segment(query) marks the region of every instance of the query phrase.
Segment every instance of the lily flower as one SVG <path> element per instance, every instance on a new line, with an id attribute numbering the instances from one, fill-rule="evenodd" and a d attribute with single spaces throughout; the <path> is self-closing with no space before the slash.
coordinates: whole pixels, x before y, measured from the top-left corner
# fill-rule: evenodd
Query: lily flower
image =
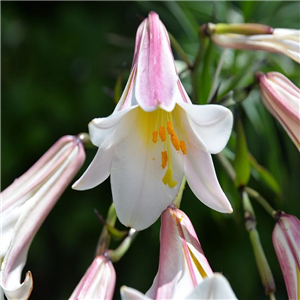
<path id="1" fill-rule="evenodd" d="M 237 299 L 228 282 L 221 274 L 213 273 L 203 251 L 192 224 L 188 217 L 180 209 L 169 207 L 161 214 L 160 253 L 158 272 L 151 287 L 145 295 L 131 288 L 124 286 L 121 289 L 121 295 L 123 300 L 128 299 L 225 299 Z"/>
<path id="2" fill-rule="evenodd" d="M 300 92 L 299 88 L 283 75 L 277 72 L 270 72 L 266 74 L 258 73 L 257 77 L 259 81 L 260 91 L 263 102 L 265 106 L 274 117 L 278 120 L 294 143 L 300 152 Z"/>
<path id="3" fill-rule="evenodd" d="M 96 256 L 93 262 L 86 272 L 69 299 L 72 300 L 77 300 L 84 299 L 88 300 L 93 299 L 102 300 L 108 300 L 113 299 L 114 290 L 115 286 L 116 278 L 116 274 L 112 262 L 105 255 Z"/>
<path id="4" fill-rule="evenodd" d="M 8 299 L 28 299 L 31 293 L 33 286 L 33 279 L 30 271 L 27 272 L 24 282 L 20 284 L 22 270 L 26 262 L 28 250 L 35 235 L 50 211 L 78 171 L 84 162 L 85 154 L 83 146 L 78 138 L 74 136 L 65 136 L 58 140 L 28 171 L 18 178 L 7 188 L 1 194 L 1 266 L 0 295 L 3 291 Z"/>
<path id="5" fill-rule="evenodd" d="M 82 177 L 73 185 L 73 189 L 82 190 L 93 188 L 110 177 L 113 199 L 118 217 L 124 225 L 140 230 L 147 228 L 157 220 L 162 212 L 172 203 L 179 189 L 184 173 L 190 187 L 194 193 L 204 204 L 220 212 L 231 213 L 232 209 L 218 182 L 210 153 L 218 153 L 224 148 L 231 133 L 232 125 L 232 113 L 225 107 L 218 105 L 193 105 L 183 87 L 177 74 L 167 31 L 156 12 L 150 12 L 148 18 L 143 21 L 137 31 L 135 52 L 130 76 L 120 100 L 110 117 L 94 119 L 89 125 L 89 130 L 92 143 L 98 147 L 98 151 L 94 159 Z"/>
<path id="6" fill-rule="evenodd" d="M 300 221 L 295 216 L 287 214 L 283 212 L 279 211 L 276 216 L 277 222 L 273 231 L 272 238 L 275 251 L 282 271 L 286 286 L 289 299 L 300 299 Z"/>
<path id="7" fill-rule="evenodd" d="M 268 26 L 257 24 L 215 24 L 209 23 L 208 26 L 207 31 L 214 43 L 223 48 L 243 49 L 256 50 L 261 50 L 270 52 L 279 53 L 286 55 L 300 64 L 300 31 L 295 29 L 286 29 L 278 28 L 274 29 Z"/>

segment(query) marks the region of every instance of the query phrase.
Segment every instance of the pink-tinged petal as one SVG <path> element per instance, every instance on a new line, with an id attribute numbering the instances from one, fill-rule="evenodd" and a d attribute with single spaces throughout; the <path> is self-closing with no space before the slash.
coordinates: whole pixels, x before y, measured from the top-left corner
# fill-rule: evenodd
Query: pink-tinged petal
<path id="1" fill-rule="evenodd" d="M 142 230 L 146 228 L 156 221 L 162 212 L 174 199 L 178 191 L 183 175 L 183 156 L 172 148 L 171 150 L 173 162 L 173 175 L 174 179 L 177 183 L 176 187 L 171 188 L 163 183 L 162 179 L 167 170 L 161 167 L 161 152 L 163 149 L 160 143 L 152 143 L 152 137 L 151 126 L 153 121 L 150 114 L 145 112 L 139 107 L 136 116 L 131 115 L 135 124 L 139 124 L 139 128 L 134 128 L 118 145 L 114 150 L 114 154 L 111 166 L 111 180 L 113 199 L 116 209 L 118 217 L 123 224 L 129 227 L 133 227 L 137 230 Z"/>
<path id="2" fill-rule="evenodd" d="M 221 188 L 216 175 L 214 168 L 213 162 L 211 156 L 208 152 L 201 150 L 188 142 L 186 146 L 188 154 L 185 157 L 184 167 L 187 180 L 189 186 L 198 199 L 206 205 L 211 208 L 217 211 L 224 213 L 231 213 L 232 209 L 231 205 L 226 196 Z"/>
<path id="3" fill-rule="evenodd" d="M 17 191 L 26 191 L 26 195 L 22 192 L 16 193 L 15 197 L 10 193 L 2 192 L 1 197 L 4 203 L 9 203 L 9 206 L 2 207 L 1 213 L 3 217 L 4 229 L 1 233 L 1 240 L 9 241 L 6 253 L 2 253 L 4 257 L 1 267 L 1 287 L 7 296 L 12 295 L 18 299 L 27 299 L 32 288 L 32 281 L 31 274 L 27 273 L 27 276 L 22 284 L 20 282 L 22 270 L 26 262 L 28 249 L 36 233 L 46 217 L 72 179 L 84 162 L 85 156 L 84 149 L 77 137 L 66 136 L 59 140 L 32 168 L 12 184 Z M 18 217 L 15 212 L 19 213 Z"/>
<path id="4" fill-rule="evenodd" d="M 216 273 L 211 277 L 208 277 L 204 279 L 202 283 L 198 285 L 192 293 L 186 298 L 184 299 L 188 299 L 195 300 L 193 299 L 210 300 L 236 300 L 237 298 L 232 289 L 229 283 L 225 277 L 222 274 Z"/>
<path id="5" fill-rule="evenodd" d="M 178 76 L 176 71 L 167 31 L 156 13 L 150 12 L 146 22 L 144 22 L 143 31 L 140 43 L 139 51 L 136 64 L 137 64 L 137 72 L 134 93 L 137 101 L 143 110 L 148 111 L 153 111 L 159 107 L 167 111 L 172 111 L 176 102 L 176 97 L 178 92 L 177 85 Z"/>
<path id="6" fill-rule="evenodd" d="M 120 291 L 122 300 L 145 300 L 152 299 L 150 298 L 138 291 L 132 288 L 130 288 L 126 286 L 122 286 Z"/>
<path id="7" fill-rule="evenodd" d="M 214 154 L 219 152 L 223 150 L 227 143 L 231 133 L 233 121 L 233 117 L 230 110 L 220 105 L 192 105 L 184 103 L 178 103 L 185 111 L 187 113 L 190 125 L 193 130 L 195 135 L 199 138 L 206 147 L 209 152 Z"/>
<path id="8" fill-rule="evenodd" d="M 273 243 L 276 254 L 282 271 L 286 286 L 289 299 L 299 299 L 300 285 L 300 221 L 294 216 L 286 214 L 282 212 L 280 217 L 274 228 L 272 236 Z"/>
<path id="9" fill-rule="evenodd" d="M 212 275 L 212 271 L 204 255 L 196 234 L 188 217 L 179 209 L 168 207 L 163 213 L 161 217 L 161 227 L 160 240 L 161 244 L 160 248 L 159 269 L 152 286 L 146 294 L 148 296 L 153 299 L 183 299 L 194 290 L 195 287 L 202 281 L 204 277 Z"/>
<path id="10" fill-rule="evenodd" d="M 281 124 L 297 147 L 300 152 L 300 90 L 290 81 L 286 77 L 279 73 L 275 72 L 270 72 L 265 75 L 261 74 L 258 75 L 259 80 L 260 84 L 260 90 L 262 99 L 264 104 L 269 111 Z"/>
<path id="11" fill-rule="evenodd" d="M 88 269 L 69 299 L 72 300 L 78 300 L 82 299 L 88 300 L 93 299 L 102 300 L 108 300 L 113 299 L 114 292 L 116 279 L 116 274 L 113 266 L 111 262 L 103 255 L 95 257 L 95 258 L 92 264 Z"/>

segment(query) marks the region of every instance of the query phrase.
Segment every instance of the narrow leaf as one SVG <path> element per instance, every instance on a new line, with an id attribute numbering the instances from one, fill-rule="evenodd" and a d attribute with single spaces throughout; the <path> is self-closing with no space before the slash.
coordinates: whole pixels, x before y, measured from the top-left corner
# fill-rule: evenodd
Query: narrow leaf
<path id="1" fill-rule="evenodd" d="M 250 177 L 250 164 L 248 158 L 248 154 L 246 138 L 244 132 L 242 123 L 240 118 L 238 115 L 237 120 L 237 133 L 236 146 L 235 153 L 234 168 L 236 172 L 235 185 L 238 187 L 242 186 L 246 186 Z"/>

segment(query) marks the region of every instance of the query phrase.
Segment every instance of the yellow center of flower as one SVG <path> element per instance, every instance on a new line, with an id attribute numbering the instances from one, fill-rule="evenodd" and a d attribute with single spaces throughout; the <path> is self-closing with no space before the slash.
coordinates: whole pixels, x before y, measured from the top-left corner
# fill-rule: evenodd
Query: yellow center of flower
<path id="1" fill-rule="evenodd" d="M 155 122 L 153 122 L 153 118 L 151 124 L 153 128 L 152 135 L 152 142 L 155 144 L 162 144 L 161 159 L 161 166 L 164 170 L 167 166 L 167 169 L 162 179 L 163 183 L 173 189 L 177 184 L 177 182 L 173 177 L 172 147 L 177 151 L 182 153 L 184 156 L 187 152 L 185 142 L 185 141 L 178 138 L 178 132 L 176 133 L 173 127 L 173 117 L 172 112 L 169 113 L 159 109 L 157 111 L 149 113 L 155 118 Z"/>

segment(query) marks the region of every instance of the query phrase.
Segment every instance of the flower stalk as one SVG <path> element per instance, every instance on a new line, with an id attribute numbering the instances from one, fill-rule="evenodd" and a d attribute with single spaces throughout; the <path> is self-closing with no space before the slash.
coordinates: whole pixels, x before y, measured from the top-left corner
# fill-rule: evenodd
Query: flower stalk
<path id="1" fill-rule="evenodd" d="M 273 276 L 268 262 L 263 249 L 260 239 L 259 234 L 256 228 L 256 220 L 253 208 L 246 192 L 243 190 L 242 195 L 243 205 L 245 213 L 245 224 L 246 228 L 249 233 L 249 235 L 253 250 L 257 266 L 260 276 L 263 285 L 265 290 L 265 293 L 270 296 L 270 299 L 274 299 L 274 293 L 276 288 Z"/>

